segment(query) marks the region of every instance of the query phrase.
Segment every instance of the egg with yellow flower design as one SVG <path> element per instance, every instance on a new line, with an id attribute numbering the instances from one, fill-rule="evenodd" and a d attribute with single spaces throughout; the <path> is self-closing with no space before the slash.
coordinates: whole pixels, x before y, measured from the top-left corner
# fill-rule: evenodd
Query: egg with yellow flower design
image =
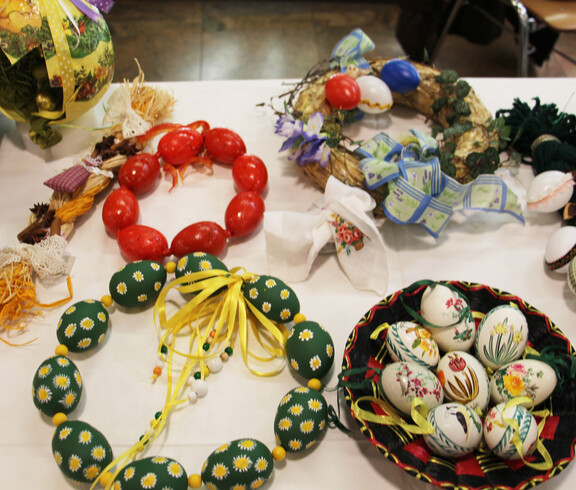
<path id="1" fill-rule="evenodd" d="M 157 262 L 149 260 L 140 260 L 126 264 L 111 277 L 109 284 L 109 291 L 111 296 L 116 303 L 127 308 L 140 307 L 145 306 L 155 301 L 164 286 L 167 276 L 166 270 L 163 265 Z"/>
<path id="2" fill-rule="evenodd" d="M 206 487 L 221 490 L 235 488 L 259 488 L 268 480 L 272 473 L 274 465 L 274 461 L 270 450 L 262 443 L 254 439 L 236 439 L 218 448 L 209 455 L 202 468 L 201 475 L 202 481 Z"/>
<path id="3" fill-rule="evenodd" d="M 274 430 L 277 444 L 281 446 L 288 452 L 299 452 L 314 446 L 327 427 L 328 405 L 322 394 L 318 391 L 307 387 L 300 387 L 292 390 L 285 395 L 279 404 L 274 422 Z"/>
<path id="4" fill-rule="evenodd" d="M 82 380 L 79 372 L 75 364 L 68 358 L 64 356 L 53 356 L 42 363 L 36 371 L 33 381 L 33 398 L 35 406 L 44 414 L 51 417 L 59 412 L 67 414 L 71 413 L 77 406 L 80 400 L 82 393 Z"/>
<path id="5" fill-rule="evenodd" d="M 187 475 L 181 464 L 174 460 L 167 457 L 158 456 L 144 458 L 133 462 L 124 467 L 116 478 L 112 488 L 120 490 L 135 490 L 171 488 L 173 490 L 185 490 L 188 488 Z"/>
<path id="6" fill-rule="evenodd" d="M 410 321 L 399 321 L 389 326 L 386 335 L 386 346 L 394 362 L 395 361 L 413 362 L 429 369 L 435 368 L 438 363 L 440 356 L 438 346 L 431 333 L 422 326 Z"/>
<path id="7" fill-rule="evenodd" d="M 296 314 L 300 312 L 300 306 L 299 301 L 294 291 L 280 279 L 266 275 L 259 275 L 248 281 L 243 284 L 243 295 L 254 307 L 265 315 L 269 320 L 279 323 L 285 323 L 291 321 Z"/>
<path id="8" fill-rule="evenodd" d="M 504 304 L 493 308 L 487 312 L 478 327 L 475 340 L 476 356 L 486 367 L 496 370 L 502 366 L 518 359 L 522 356 L 528 340 L 528 324 L 525 316 L 516 304 Z"/>
<path id="9" fill-rule="evenodd" d="M 103 469 L 113 461 L 113 453 L 110 445 L 102 433 L 87 423 L 76 420 L 64 422 L 57 426 L 52 439 L 52 452 L 58 466 L 65 476 L 77 482 L 84 483 L 92 483 Z"/>
<path id="10" fill-rule="evenodd" d="M 286 356 L 290 366 L 294 372 L 307 379 L 315 378 L 320 379 L 326 375 L 332 367 L 334 359 L 334 343 L 328 331 L 317 322 L 309 321 L 302 321 L 294 326 L 290 331 L 286 341 Z"/>
<path id="11" fill-rule="evenodd" d="M 71 352 L 82 352 L 90 350 L 97 346 L 105 337 L 109 324 L 109 315 L 105 307 L 101 301 L 93 300 L 83 300 L 67 308 L 60 318 L 57 327 L 57 338 L 60 343 L 66 345 Z"/>

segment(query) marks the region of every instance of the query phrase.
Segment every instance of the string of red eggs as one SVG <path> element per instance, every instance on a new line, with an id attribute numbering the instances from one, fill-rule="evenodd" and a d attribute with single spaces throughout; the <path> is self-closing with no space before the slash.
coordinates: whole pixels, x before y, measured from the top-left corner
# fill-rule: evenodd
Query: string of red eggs
<path id="1" fill-rule="evenodd" d="M 248 236 L 257 229 L 263 218 L 265 207 L 262 195 L 267 186 L 268 177 L 266 165 L 258 156 L 247 154 L 245 143 L 237 133 L 229 129 L 218 127 L 213 128 L 205 121 L 197 121 L 190 124 L 164 123 L 153 127 L 137 139 L 144 144 L 161 134 L 166 133 L 159 140 L 156 153 L 141 152 L 127 159 L 118 172 L 119 187 L 110 193 L 103 205 L 102 218 L 107 232 L 115 237 L 123 255 L 128 261 L 145 260 L 162 261 L 171 255 L 181 257 L 190 253 L 202 251 L 217 256 L 222 254 L 230 238 Z M 138 223 L 140 215 L 138 197 L 154 189 L 162 169 L 173 178 L 171 191 L 190 165 L 202 165 L 212 171 L 212 160 L 231 167 L 233 179 L 237 193 L 228 204 L 224 218 L 225 228 L 213 221 L 199 221 L 187 226 L 174 236 L 170 244 L 164 235 L 157 229 Z"/>

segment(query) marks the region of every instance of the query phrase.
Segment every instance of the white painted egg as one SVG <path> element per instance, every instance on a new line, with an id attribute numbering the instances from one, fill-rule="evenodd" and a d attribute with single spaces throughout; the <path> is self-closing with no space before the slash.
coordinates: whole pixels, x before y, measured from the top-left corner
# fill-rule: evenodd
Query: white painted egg
<path id="1" fill-rule="evenodd" d="M 571 173 L 567 173 L 556 170 L 549 170 L 539 174 L 533 179 L 528 188 L 526 196 L 527 205 L 528 209 L 543 213 L 547 213 L 557 211 L 563 208 L 571 199 L 573 192 L 574 181 Z"/>
<path id="2" fill-rule="evenodd" d="M 430 449 L 436 454 L 447 457 L 459 457 L 473 452 L 479 445 L 482 440 L 483 430 L 482 422 L 479 416 L 470 408 L 462 404 L 453 402 L 443 404 L 433 409 L 428 413 L 427 420 L 434 429 L 434 433 L 424 435 L 424 440 Z"/>
<path id="3" fill-rule="evenodd" d="M 437 328 L 427 327 L 427 330 L 431 333 L 432 337 L 436 342 L 441 351 L 447 352 L 455 350 L 458 351 L 468 351 L 474 345 L 476 333 L 476 326 L 474 318 L 470 310 L 464 319 L 454 326 Z"/>
<path id="4" fill-rule="evenodd" d="M 570 289 L 572 293 L 576 294 L 576 259 L 571 259 L 569 265 L 567 277 L 567 281 Z"/>
<path id="5" fill-rule="evenodd" d="M 456 291 L 446 285 L 439 283 L 428 285 L 422 295 L 420 302 L 421 316 L 429 323 L 436 327 L 444 327 L 456 325 L 460 318 L 464 309 L 468 307 L 468 303 L 466 299 Z"/>
<path id="6" fill-rule="evenodd" d="M 495 370 L 502 366 L 518 359 L 522 356 L 528 339 L 528 324 L 526 318 L 519 308 L 514 305 L 501 305 L 491 309 L 485 316 L 479 324 L 475 340 L 476 356 L 485 366 Z"/>
<path id="7" fill-rule="evenodd" d="M 548 240 L 544 256 L 546 265 L 549 270 L 560 273 L 567 273 L 570 261 L 576 254 L 576 226 L 563 226 L 553 233 Z"/>
<path id="8" fill-rule="evenodd" d="M 439 381 L 434 374 L 428 369 L 411 362 L 395 362 L 388 365 L 382 370 L 379 383 L 381 392 L 385 399 L 398 410 L 406 415 L 410 415 L 412 406 L 412 402 L 415 398 L 419 398 L 430 408 L 436 407 L 442 403 L 444 396 L 442 388 Z"/>
<path id="9" fill-rule="evenodd" d="M 532 399 L 535 406 L 543 402 L 551 395 L 555 388 L 557 383 L 557 377 L 554 369 L 546 363 L 536 359 L 522 359 L 510 363 L 497 370 L 492 376 L 490 383 L 490 390 L 491 400 L 493 404 L 497 404 L 506 402 L 516 397 L 528 397 Z M 531 408 L 531 405 L 526 407 Z"/>
<path id="10" fill-rule="evenodd" d="M 398 361 L 413 362 L 427 368 L 435 368 L 439 360 L 439 351 L 438 346 L 430 334 L 425 328 L 418 324 L 410 321 L 402 321 L 391 324 L 387 331 L 386 344 L 387 348 L 393 360 Z"/>
<path id="11" fill-rule="evenodd" d="M 498 456 L 504 459 L 517 460 L 530 454 L 536 446 L 538 435 L 538 430 L 536 421 L 532 414 L 524 407 L 520 405 L 512 405 L 507 407 L 504 402 L 493 407 L 486 416 L 484 422 L 484 439 L 488 447 Z M 518 436 L 522 446 L 522 456 L 511 441 L 516 434 L 515 430 L 506 420 L 514 420 L 518 426 Z"/>
<path id="12" fill-rule="evenodd" d="M 384 81 L 377 77 L 372 75 L 364 75 L 357 78 L 356 81 L 360 89 L 360 102 L 357 107 L 362 111 L 369 114 L 379 114 L 388 111 L 393 105 L 393 100 L 391 91 Z"/>
<path id="13" fill-rule="evenodd" d="M 453 351 L 444 355 L 439 361 L 436 374 L 444 391 L 446 399 L 463 404 L 474 410 L 478 410 L 482 413 L 487 409 L 490 397 L 489 378 L 483 366 L 475 357 L 468 353 L 461 351 Z"/>

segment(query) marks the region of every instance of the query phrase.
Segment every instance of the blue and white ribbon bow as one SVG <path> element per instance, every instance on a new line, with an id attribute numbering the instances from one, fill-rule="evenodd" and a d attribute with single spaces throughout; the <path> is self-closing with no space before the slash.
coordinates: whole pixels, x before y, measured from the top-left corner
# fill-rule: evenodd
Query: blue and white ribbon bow
<path id="1" fill-rule="evenodd" d="M 267 248 L 269 271 L 271 275 L 281 277 L 288 282 L 297 282 L 306 280 L 314 262 L 319 253 L 332 242 L 341 266 L 348 278 L 357 289 L 370 290 L 383 294 L 386 290 L 388 281 L 388 271 L 385 246 L 380 232 L 371 214 L 376 204 L 372 197 L 365 191 L 359 188 L 348 186 L 331 175 L 326 185 L 324 195 L 309 212 L 274 211 L 265 213 L 264 226 Z"/>
<path id="2" fill-rule="evenodd" d="M 354 66 L 360 69 L 367 69 L 371 67 L 363 56 L 366 53 L 371 51 L 376 47 L 373 42 L 361 29 L 357 28 L 338 42 L 331 55 L 330 68 L 334 69 L 340 67 L 341 72 L 345 72 L 348 66 Z"/>
<path id="3" fill-rule="evenodd" d="M 447 224 L 454 210 L 479 210 L 511 214 L 523 223 L 522 208 L 517 197 L 501 178 L 492 174 L 484 174 L 467 184 L 461 184 L 441 171 L 439 159 L 435 156 L 437 143 L 433 138 L 418 131 L 412 130 L 415 140 L 404 147 L 383 133 L 362 145 L 358 151 L 366 157 L 359 162 L 369 190 L 388 183 L 389 193 L 382 204 L 382 208 L 389 219 L 400 224 L 418 223 L 425 227 L 430 234 L 437 238 Z"/>

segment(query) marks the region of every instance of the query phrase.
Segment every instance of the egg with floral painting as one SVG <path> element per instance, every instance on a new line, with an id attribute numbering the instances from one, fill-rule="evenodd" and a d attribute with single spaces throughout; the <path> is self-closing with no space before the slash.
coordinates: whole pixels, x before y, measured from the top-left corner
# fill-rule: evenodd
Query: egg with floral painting
<path id="1" fill-rule="evenodd" d="M 506 304 L 495 307 L 488 311 L 478 326 L 475 342 L 476 356 L 485 366 L 495 370 L 508 363 L 518 359 L 522 356 L 528 340 L 528 324 L 526 318 L 520 309 L 514 304 Z"/>
<path id="2" fill-rule="evenodd" d="M 286 357 L 293 371 L 306 379 L 310 379 L 314 378 L 321 379 L 327 374 L 333 365 L 334 357 L 334 344 L 328 331 L 317 322 L 309 321 L 303 321 L 296 324 L 290 331 L 286 340 Z"/>
<path id="3" fill-rule="evenodd" d="M 300 387 L 292 390 L 285 395 L 278 406 L 274 422 L 274 431 L 277 444 L 282 447 L 288 452 L 299 452 L 311 448 L 318 440 L 327 427 L 328 405 L 322 394 L 318 391 L 307 387 Z"/>
<path id="4" fill-rule="evenodd" d="M 444 394 L 442 387 L 437 377 L 428 369 L 412 362 L 395 362 L 387 365 L 382 371 L 380 376 L 379 385 L 380 392 L 384 398 L 398 410 L 406 415 L 410 415 L 412 407 L 413 401 L 417 398 L 423 401 L 430 409 L 439 405 L 443 402 Z"/>
<path id="5" fill-rule="evenodd" d="M 254 439 L 237 439 L 226 444 L 217 449 L 210 454 L 202 467 L 201 476 L 202 481 L 207 488 L 221 489 L 244 488 L 259 488 L 268 480 L 272 473 L 274 462 L 271 452 L 264 444 Z"/>
<path id="6" fill-rule="evenodd" d="M 516 460 L 530 455 L 534 450 L 536 446 L 538 438 L 538 430 L 537 423 L 533 415 L 524 407 L 520 405 L 508 405 L 504 403 L 500 403 L 490 409 L 485 418 L 484 425 L 484 439 L 489 449 L 498 456 L 504 459 Z M 514 443 L 515 439 L 519 441 L 522 454 L 519 453 Z M 517 431 L 514 426 L 518 427 Z"/>
<path id="7" fill-rule="evenodd" d="M 116 478 L 114 487 L 123 490 L 140 490 L 157 488 L 159 489 L 188 490 L 188 477 L 182 465 L 173 459 L 160 456 L 140 459 L 132 462 L 123 468 Z"/>
<path id="8" fill-rule="evenodd" d="M 420 325 L 410 321 L 401 321 L 393 324 L 387 329 L 386 338 L 386 347 L 394 361 L 400 361 L 413 362 L 427 368 L 435 368 L 439 360 L 439 350 L 437 344 L 427 330 Z"/>
<path id="9" fill-rule="evenodd" d="M 433 434 L 425 434 L 423 438 L 428 447 L 436 454 L 446 457 L 457 458 L 473 452 L 481 443 L 483 434 L 483 430 L 482 421 L 475 411 L 465 405 L 453 402 L 443 404 L 431 410 L 427 416 L 427 420 L 434 430 Z"/>
<path id="10" fill-rule="evenodd" d="M 527 409 L 538 405 L 547 399 L 552 393 L 556 387 L 557 383 L 557 376 L 555 370 L 548 364 L 537 359 L 520 359 L 503 366 L 492 375 L 490 382 L 490 386 L 491 400 L 493 404 L 503 403 L 517 397 L 527 397 L 531 399 L 533 403 L 528 404 Z"/>
<path id="11" fill-rule="evenodd" d="M 107 309 L 101 301 L 93 300 L 82 300 L 67 308 L 61 316 L 57 325 L 57 329 L 56 334 L 59 342 L 67 347 L 72 352 L 82 352 L 90 350 L 94 348 L 104 340 L 109 326 L 109 315 Z"/>
<path id="12" fill-rule="evenodd" d="M 460 351 L 469 351 L 474 344 L 476 335 L 476 324 L 472 312 L 468 310 L 463 312 L 461 321 L 456 324 L 451 326 L 435 328 L 436 327 L 426 327 L 429 332 L 441 351 L 446 352 L 455 350 Z"/>
<path id="13" fill-rule="evenodd" d="M 440 360 L 437 367 L 436 375 L 444 391 L 445 396 L 449 400 L 460 403 L 480 412 L 484 412 L 488 408 L 490 394 L 489 379 L 484 367 L 475 357 L 468 353 L 461 351 L 453 351 L 444 355 Z"/>
<path id="14" fill-rule="evenodd" d="M 464 319 L 469 307 L 467 299 L 452 287 L 438 282 L 428 285 L 425 289 L 421 297 L 420 304 L 420 311 L 422 318 L 427 322 L 423 326 L 430 327 L 445 327 L 454 326 Z"/>
<path id="15" fill-rule="evenodd" d="M 208 272 L 216 270 L 228 271 L 227 266 L 218 258 L 210 254 L 202 252 L 195 252 L 186 255 L 180 258 L 177 263 L 175 271 L 175 277 L 179 278 L 200 272 Z"/>
<path id="16" fill-rule="evenodd" d="M 109 291 L 111 296 L 116 303 L 127 308 L 142 307 L 148 305 L 156 300 L 166 281 L 167 275 L 165 268 L 160 263 L 149 260 L 140 260 L 127 264 L 113 274 L 109 284 Z"/>
<path id="17" fill-rule="evenodd" d="M 103 469 L 109 465 L 114 458 L 111 446 L 101 432 L 85 422 L 74 420 L 64 422 L 57 426 L 52 439 L 52 453 L 58 466 L 65 476 L 79 483 L 92 483 Z"/>
<path id="18" fill-rule="evenodd" d="M 294 291 L 280 279 L 266 275 L 259 275 L 244 283 L 242 287 L 244 297 L 258 310 L 271 321 L 281 323 L 286 323 L 292 320 L 296 314 L 300 312 L 300 303 Z"/>
<path id="19" fill-rule="evenodd" d="M 36 407 L 44 414 L 51 417 L 59 412 L 67 414 L 71 413 L 77 406 L 81 398 L 82 392 L 82 380 L 79 371 L 73 361 L 64 356 L 53 356 L 42 363 L 36 371 L 33 381 L 33 400 Z"/>

